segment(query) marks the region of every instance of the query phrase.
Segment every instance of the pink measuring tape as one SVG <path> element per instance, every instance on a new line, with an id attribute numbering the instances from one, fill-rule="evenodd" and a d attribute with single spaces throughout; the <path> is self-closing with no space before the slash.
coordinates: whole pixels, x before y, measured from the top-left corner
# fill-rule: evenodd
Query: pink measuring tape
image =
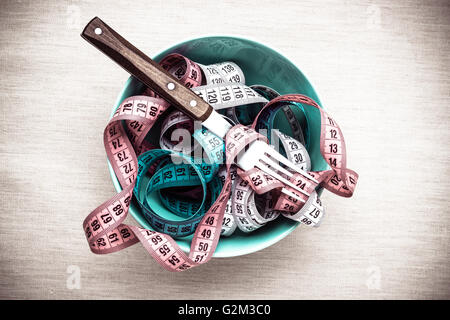
<path id="1" fill-rule="evenodd" d="M 262 108 L 250 126 L 236 124 L 227 134 L 225 140 L 225 163 L 214 175 L 205 165 L 197 166 L 187 175 L 185 167 L 174 167 L 168 159 L 181 141 L 172 140 L 172 132 L 178 128 L 193 130 L 192 120 L 177 111 L 171 113 L 169 104 L 148 87 L 141 95 L 126 98 L 120 105 L 104 130 L 104 143 L 108 158 L 123 190 L 91 212 L 83 222 L 83 226 L 89 246 L 94 253 L 101 254 L 115 252 L 140 242 L 151 256 L 169 271 L 183 271 L 204 263 L 211 259 L 221 236 L 231 236 L 236 229 L 246 232 L 250 232 L 276 220 L 279 214 L 307 225 L 318 226 L 323 216 L 323 207 L 315 188 L 320 186 L 340 196 L 349 197 L 353 194 L 358 178 L 355 172 L 347 168 L 346 149 L 343 135 L 336 121 L 313 100 L 300 94 L 278 96 L 269 101 L 244 84 L 245 78 L 239 67 L 230 61 L 209 66 L 200 65 L 179 54 L 170 54 L 161 61 L 160 65 L 218 110 L 223 109 L 227 111 L 234 107 L 251 103 L 260 103 Z M 306 149 L 300 142 L 280 132 L 275 132 L 284 146 L 287 157 L 306 170 L 318 183 L 296 174 L 289 180 L 310 195 L 302 194 L 256 168 L 245 172 L 232 164 L 240 152 L 254 140 L 268 140 L 265 136 L 257 132 L 258 123 L 272 113 L 285 107 L 287 103 L 300 104 L 306 108 L 315 108 L 320 112 L 321 118 L 320 152 L 331 168 L 325 171 L 310 171 L 310 161 Z M 164 199 L 175 208 L 180 208 L 179 204 L 170 202 L 172 195 L 187 199 L 194 199 L 203 194 L 213 200 L 202 212 L 201 206 L 193 205 L 184 210 L 190 224 L 171 224 L 158 216 L 150 217 L 156 227 L 165 232 L 160 232 L 124 224 L 135 188 L 144 182 L 151 182 L 147 190 L 167 182 L 171 193 Z M 194 135 L 211 159 L 218 158 L 223 149 L 223 143 L 207 132 L 200 134 L 198 130 Z M 194 233 L 189 254 L 183 252 L 170 234 L 178 235 Z M 148 134 L 159 136 L 160 150 L 156 148 L 145 139 Z M 279 192 L 280 187 L 285 187 L 305 201 L 304 203 Z M 178 181 L 186 184 L 195 181 L 190 188 L 176 188 Z M 221 180 L 221 189 L 205 186 Z M 158 132 L 152 130 L 159 119 L 162 124 Z M 193 152 L 195 146 L 186 153 Z"/>

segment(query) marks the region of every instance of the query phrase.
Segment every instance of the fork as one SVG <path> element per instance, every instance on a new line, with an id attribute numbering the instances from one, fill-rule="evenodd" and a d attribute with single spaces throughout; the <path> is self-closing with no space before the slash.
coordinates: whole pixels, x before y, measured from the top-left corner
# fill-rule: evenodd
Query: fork
<path id="1" fill-rule="evenodd" d="M 123 68 L 147 86 L 157 91 L 163 98 L 193 119 L 201 122 L 204 127 L 223 139 L 232 125 L 217 112 L 210 105 L 191 90 L 187 88 L 158 64 L 135 47 L 96 16 L 86 26 L 81 34 L 82 37 L 117 63 Z M 283 176 L 292 177 L 293 173 L 282 167 L 279 163 L 313 181 L 318 183 L 318 181 L 284 157 L 268 144 L 262 141 L 258 140 L 251 143 L 248 148 L 238 155 L 236 165 L 245 171 L 255 167 L 297 191 L 309 197 L 307 192 L 300 188 Z M 281 191 L 285 194 L 302 202 L 306 201 L 283 186 Z"/>

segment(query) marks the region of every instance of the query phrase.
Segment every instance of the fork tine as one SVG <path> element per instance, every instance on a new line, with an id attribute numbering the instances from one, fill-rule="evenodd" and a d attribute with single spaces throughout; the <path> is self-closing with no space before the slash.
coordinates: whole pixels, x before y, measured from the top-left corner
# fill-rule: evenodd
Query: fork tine
<path id="1" fill-rule="evenodd" d="M 292 177 L 293 175 L 293 174 L 284 168 L 282 167 L 276 162 L 265 155 L 259 160 L 264 162 L 268 165 L 278 171 L 283 173 L 289 177 Z"/>
<path id="2" fill-rule="evenodd" d="M 291 162 L 290 161 L 275 150 L 271 148 L 268 148 L 264 151 L 267 153 L 272 157 L 274 158 L 285 165 L 311 180 L 317 183 L 319 182 L 313 177 L 306 172 L 300 169 Z"/>
<path id="3" fill-rule="evenodd" d="M 282 188 L 281 192 L 287 195 L 300 201 L 304 203 L 305 203 L 307 202 L 303 199 L 299 197 L 294 193 L 290 191 L 285 188 Z"/>
<path id="4" fill-rule="evenodd" d="M 287 185 L 288 185 L 301 193 L 306 194 L 304 195 L 309 196 L 309 194 L 305 191 L 298 187 L 294 184 L 289 181 L 288 180 L 277 173 L 260 162 L 259 161 L 256 165 L 258 168 L 277 179 Z"/>

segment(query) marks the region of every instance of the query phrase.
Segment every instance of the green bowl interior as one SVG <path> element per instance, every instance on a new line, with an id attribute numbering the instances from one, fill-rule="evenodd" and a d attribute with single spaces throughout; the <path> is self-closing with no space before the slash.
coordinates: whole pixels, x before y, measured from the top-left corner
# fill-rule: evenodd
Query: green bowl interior
<path id="1" fill-rule="evenodd" d="M 200 64 L 209 64 L 226 61 L 233 61 L 241 67 L 245 76 L 246 85 L 261 84 L 271 87 L 281 94 L 298 93 L 306 95 L 321 104 L 313 88 L 302 72 L 287 59 L 275 51 L 259 43 L 241 38 L 221 36 L 193 39 L 174 46 L 156 56 L 154 60 L 158 62 L 167 54 L 177 52 Z M 280 216 L 279 218 L 256 231 L 246 234 L 237 230 L 231 237 L 222 237 L 213 256 L 218 257 L 229 257 L 242 255 L 254 252 L 270 246 L 285 237 L 297 227 L 298 223 Z M 294 111 L 298 117 L 304 119 L 303 126 L 307 126 L 309 139 L 307 146 L 311 159 L 313 170 L 324 170 L 328 168 L 327 164 L 320 154 L 319 146 L 320 132 L 320 113 L 308 107 L 304 113 L 299 109 Z M 111 116 L 125 98 L 141 93 L 145 86 L 136 79 L 130 76 L 119 96 L 112 111 Z M 137 203 L 133 200 L 129 211 L 139 224 L 145 228 L 152 229 L 142 214 Z M 286 134 L 291 134 L 291 130 L 282 117 L 276 117 L 274 125 Z M 154 197 L 155 211 L 162 216 L 173 215 L 160 202 L 158 198 Z M 175 239 L 183 251 L 189 252 L 192 236 Z M 119 182 L 109 162 L 108 163 L 110 172 L 115 188 L 118 192 L 122 190 Z"/>

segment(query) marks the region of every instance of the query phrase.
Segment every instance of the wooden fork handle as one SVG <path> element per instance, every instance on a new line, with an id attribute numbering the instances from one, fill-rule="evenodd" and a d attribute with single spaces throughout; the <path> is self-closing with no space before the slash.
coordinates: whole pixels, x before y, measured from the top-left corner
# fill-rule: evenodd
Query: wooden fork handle
<path id="1" fill-rule="evenodd" d="M 86 40 L 113 60 L 123 68 L 147 86 L 155 90 L 165 99 L 174 106 L 195 120 L 202 121 L 206 120 L 214 109 L 211 106 L 167 72 L 158 64 L 130 43 L 116 32 L 99 18 L 95 17 L 86 26 L 81 35 Z M 175 85 L 168 85 L 172 83 Z"/>

